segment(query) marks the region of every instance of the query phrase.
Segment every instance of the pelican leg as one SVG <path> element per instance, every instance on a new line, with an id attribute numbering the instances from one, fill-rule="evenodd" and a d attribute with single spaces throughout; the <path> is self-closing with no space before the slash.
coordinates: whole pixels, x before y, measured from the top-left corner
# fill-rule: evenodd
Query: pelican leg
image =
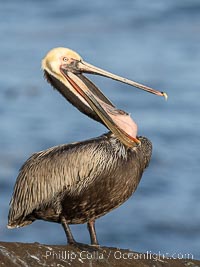
<path id="1" fill-rule="evenodd" d="M 92 220 L 88 222 L 87 225 L 89 233 L 90 233 L 91 245 L 95 246 L 99 246 L 99 245 L 96 234 L 95 227 L 95 220 Z"/>
<path id="2" fill-rule="evenodd" d="M 66 221 L 65 217 L 61 217 L 61 223 L 63 227 L 67 238 L 68 244 L 76 244 L 76 242 L 73 236 L 69 226 Z"/>

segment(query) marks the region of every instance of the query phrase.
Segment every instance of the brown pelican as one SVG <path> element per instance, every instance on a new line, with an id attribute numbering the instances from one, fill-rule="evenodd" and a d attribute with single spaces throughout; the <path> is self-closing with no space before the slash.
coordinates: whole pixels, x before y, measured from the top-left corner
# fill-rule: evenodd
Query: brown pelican
<path id="1" fill-rule="evenodd" d="M 29 224 L 38 219 L 54 222 L 61 223 L 67 236 L 68 243 L 76 243 L 68 225 L 87 223 L 92 245 L 98 245 L 95 229 L 95 220 L 113 209 L 118 207 L 130 197 L 136 189 L 138 185 L 144 170 L 149 165 L 152 149 L 151 141 L 144 137 L 137 137 L 137 126 L 128 113 L 116 108 L 90 80 L 83 75 L 83 73 L 95 74 L 111 78 L 161 96 L 167 96 L 166 94 L 129 80 L 110 73 L 87 63 L 75 52 L 66 48 L 54 48 L 46 55 L 42 62 L 42 68 L 47 81 L 56 89 L 70 102 L 82 112 L 91 118 L 105 125 L 111 131 L 99 137 L 76 143 L 59 145 L 34 154 L 24 163 L 19 172 L 10 204 L 8 223 L 8 228 L 22 227 Z"/>

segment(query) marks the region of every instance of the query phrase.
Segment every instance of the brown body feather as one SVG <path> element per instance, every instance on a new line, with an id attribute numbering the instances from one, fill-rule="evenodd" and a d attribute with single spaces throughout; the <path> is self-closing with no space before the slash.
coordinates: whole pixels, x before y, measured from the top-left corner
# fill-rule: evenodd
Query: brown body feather
<path id="1" fill-rule="evenodd" d="M 62 216 L 64 216 L 68 224 L 75 224 L 84 223 L 101 216 L 120 205 L 129 198 L 136 189 L 144 170 L 148 165 L 150 160 L 152 149 L 151 143 L 146 137 L 139 137 L 141 145 L 134 148 L 127 148 L 109 132 L 109 133 L 93 139 L 77 143 L 57 146 L 34 154 L 25 162 L 20 171 L 16 183 L 10 205 L 8 228 L 11 228 L 23 226 L 32 223 L 34 220 L 39 219 L 56 222 L 60 222 Z"/>

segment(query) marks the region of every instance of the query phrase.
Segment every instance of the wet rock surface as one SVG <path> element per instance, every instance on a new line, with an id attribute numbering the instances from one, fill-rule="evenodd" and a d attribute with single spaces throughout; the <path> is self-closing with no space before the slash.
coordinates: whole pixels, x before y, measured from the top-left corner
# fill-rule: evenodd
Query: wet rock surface
<path id="1" fill-rule="evenodd" d="M 159 267 L 163 266 L 172 267 L 200 267 L 200 261 L 189 259 L 174 259 L 164 258 L 162 255 L 146 254 L 135 252 L 125 249 L 102 247 L 97 248 L 82 244 L 80 244 L 76 247 L 71 245 L 45 245 L 37 243 L 30 244 L 24 243 L 18 243 L 0 242 L 0 266 L 16 267 L 17 266 L 33 267 L 42 266 L 54 266 L 58 267 L 67 266 L 74 266 L 72 267 L 81 266 L 116 266 L 120 267 L 125 266 L 145 267 L 149 266 L 154 267 Z"/>

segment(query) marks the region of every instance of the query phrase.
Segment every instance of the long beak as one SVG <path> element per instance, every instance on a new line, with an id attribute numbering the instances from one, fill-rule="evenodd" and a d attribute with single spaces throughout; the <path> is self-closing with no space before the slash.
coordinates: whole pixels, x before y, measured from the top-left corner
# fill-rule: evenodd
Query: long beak
<path id="1" fill-rule="evenodd" d="M 106 71 L 102 69 L 96 67 L 88 63 L 81 60 L 81 61 L 78 62 L 77 67 L 78 71 L 85 73 L 87 73 L 99 75 L 104 76 L 123 83 L 128 84 L 153 94 L 160 96 L 164 96 L 164 97 L 166 101 L 168 97 L 166 93 L 165 92 L 161 92 L 154 89 L 141 84 L 125 78 L 119 76 Z"/>
<path id="2" fill-rule="evenodd" d="M 131 118 L 128 114 L 121 110 L 116 109 L 115 107 L 103 94 L 89 79 L 82 75 L 83 73 L 87 73 L 99 75 L 119 81 L 130 85 L 146 91 L 159 96 L 164 96 L 167 100 L 167 94 L 163 92 L 158 91 L 146 86 L 124 78 L 103 70 L 85 62 L 82 60 L 73 60 L 71 64 L 62 65 L 60 69 L 63 75 L 70 85 L 76 92 L 80 96 L 85 100 L 98 116 L 104 123 L 115 135 L 122 143 L 128 147 L 132 147 L 136 146 L 140 144 L 140 142 L 137 138 L 137 125 Z"/>

